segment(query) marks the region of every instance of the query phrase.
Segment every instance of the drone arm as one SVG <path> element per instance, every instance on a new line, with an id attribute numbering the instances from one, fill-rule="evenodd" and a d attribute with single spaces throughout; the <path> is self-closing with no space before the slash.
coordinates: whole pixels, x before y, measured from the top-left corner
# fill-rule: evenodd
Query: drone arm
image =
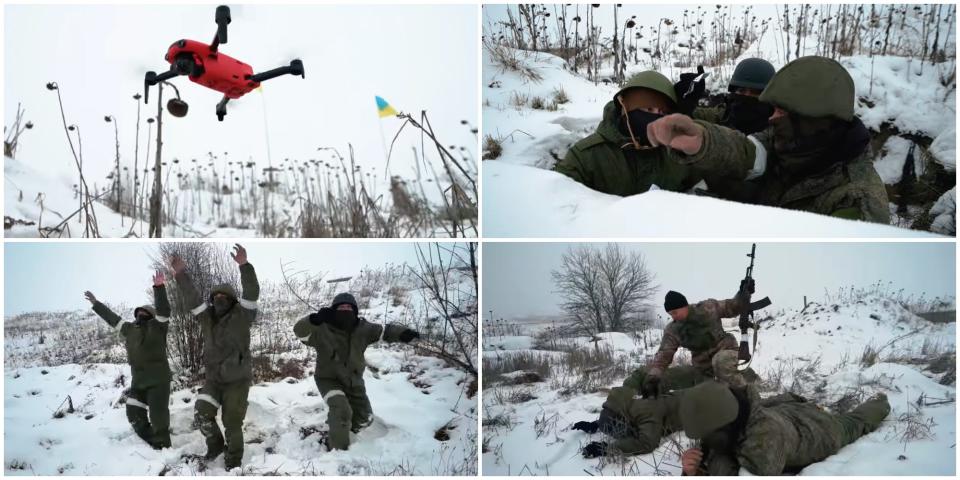
<path id="1" fill-rule="evenodd" d="M 231 22 L 230 10 L 228 6 L 222 5 L 217 7 L 215 15 L 215 21 L 217 24 L 217 29 L 216 34 L 210 46 L 211 52 L 216 52 L 218 47 L 222 43 L 227 43 L 227 27 Z"/>
<path id="2" fill-rule="evenodd" d="M 287 74 L 298 75 L 305 79 L 303 63 L 299 60 L 292 60 L 288 66 L 280 67 L 253 75 L 247 78 L 249 81 L 258 83 Z"/>
<path id="3" fill-rule="evenodd" d="M 148 103 L 149 95 L 149 87 L 157 84 L 158 83 L 175 77 L 181 75 L 180 71 L 173 67 L 169 70 L 160 74 L 153 71 L 148 71 L 145 76 L 144 83 L 145 96 L 144 94 L 145 104 Z"/>
<path id="4" fill-rule="evenodd" d="M 230 98 L 225 95 L 221 100 L 216 106 L 216 114 L 219 121 L 223 121 L 223 119 L 226 114 L 226 106 Z"/>

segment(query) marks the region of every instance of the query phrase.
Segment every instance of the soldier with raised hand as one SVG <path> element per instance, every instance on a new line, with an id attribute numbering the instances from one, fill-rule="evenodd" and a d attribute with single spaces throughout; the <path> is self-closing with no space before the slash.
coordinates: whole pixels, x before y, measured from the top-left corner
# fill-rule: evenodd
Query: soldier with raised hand
<path id="1" fill-rule="evenodd" d="M 365 354 L 367 347 L 380 341 L 408 343 L 420 337 L 419 333 L 404 326 L 395 324 L 374 324 L 358 316 L 359 309 L 355 298 L 350 293 L 340 293 L 334 297 L 331 305 L 300 319 L 294 326 L 294 332 L 301 342 L 315 349 L 317 354 L 315 381 L 321 394 L 329 409 L 327 420 L 329 431 L 327 445 L 329 449 L 345 450 L 349 448 L 351 431 L 355 433 L 369 425 L 373 419 L 372 407 L 366 392 L 363 376 L 366 369 Z"/>
<path id="2" fill-rule="evenodd" d="M 247 251 L 237 243 L 231 256 L 239 267 L 243 291 L 239 297 L 231 284 L 222 284 L 213 287 L 208 299 L 201 299 L 200 294 L 187 272 L 187 266 L 181 258 L 174 256 L 171 261 L 177 283 L 185 301 L 202 326 L 205 381 L 195 403 L 195 418 L 206 441 L 207 449 L 205 458 L 211 460 L 223 453 L 226 470 L 241 466 L 244 446 L 242 428 L 248 404 L 248 394 L 253 378 L 250 345 L 250 330 L 258 312 L 259 285 L 254 268 L 247 260 Z M 219 410 L 224 428 L 223 434 L 215 421 Z"/>
<path id="3" fill-rule="evenodd" d="M 603 117 L 595 132 L 574 144 L 563 159 L 555 166 L 555 170 L 596 191 L 619 196 L 627 196 L 646 192 L 654 185 L 663 190 L 676 191 L 689 191 L 700 179 L 690 168 L 670 158 L 673 154 L 664 148 L 654 148 L 647 139 L 647 124 L 677 110 L 678 97 L 670 80 L 656 71 L 646 71 L 634 75 L 604 108 Z"/>
<path id="4" fill-rule="evenodd" d="M 167 336 L 170 308 L 164 283 L 165 279 L 163 272 L 157 271 L 153 277 L 154 306 L 146 305 L 134 308 L 134 321 L 125 321 L 100 301 L 89 291 L 85 291 L 85 297 L 93 306 L 93 310 L 111 326 L 118 329 L 123 338 L 131 371 L 131 388 L 127 391 L 126 410 L 127 418 L 137 435 L 155 449 L 167 448 L 171 446 L 169 427 L 169 404 L 171 375 L 167 354 Z"/>
<path id="5" fill-rule="evenodd" d="M 838 452 L 842 447 L 877 429 L 890 412 L 890 406 L 885 394 L 880 393 L 846 414 L 831 414 L 797 394 L 786 393 L 762 400 L 754 385 L 742 381 L 736 371 L 736 353 L 723 352 L 716 357 L 716 370 L 721 373 L 716 380 L 709 380 L 685 391 L 679 407 L 681 426 L 689 438 L 702 441 L 700 447 L 687 449 L 680 455 L 683 475 L 710 475 L 737 476 L 741 467 L 755 475 L 768 476 L 795 473 Z"/>
<path id="6" fill-rule="evenodd" d="M 868 130 L 854 114 L 855 88 L 851 77 L 844 67 L 833 59 L 807 55 L 791 62 L 774 75 L 759 99 L 774 106 L 774 111 L 769 120 L 771 128 L 749 136 L 728 128 L 680 115 L 668 115 L 647 125 L 647 137 L 652 145 L 668 147 L 684 154 L 673 157 L 707 179 L 722 178 L 732 181 L 750 181 L 754 186 L 751 191 L 742 193 L 744 202 L 818 213 L 831 216 L 888 224 L 890 215 L 886 190 L 870 159 Z"/>
<path id="7" fill-rule="evenodd" d="M 748 302 L 739 296 L 726 300 L 709 299 L 690 305 L 682 294 L 670 290 L 665 297 L 664 308 L 673 320 L 665 327 L 660 346 L 650 364 L 636 370 L 624 381 L 624 385 L 640 391 L 644 397 L 655 397 L 664 392 L 691 387 L 714 376 L 712 359 L 719 351 L 730 350 L 737 353 L 738 343 L 735 337 L 723 329 L 722 318 L 737 317 L 744 308 L 749 308 Z M 692 365 L 669 367 L 680 347 L 690 349 Z M 746 372 L 752 382 L 757 376 L 751 369 Z"/>

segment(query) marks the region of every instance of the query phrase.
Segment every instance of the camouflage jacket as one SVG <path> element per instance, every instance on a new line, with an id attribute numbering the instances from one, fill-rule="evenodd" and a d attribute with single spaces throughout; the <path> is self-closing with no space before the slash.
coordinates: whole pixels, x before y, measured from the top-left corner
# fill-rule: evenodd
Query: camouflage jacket
<path id="1" fill-rule="evenodd" d="M 619 196 L 627 196 L 647 192 L 654 184 L 661 189 L 680 192 L 690 190 L 700 179 L 690 168 L 680 163 L 675 154 L 664 148 L 637 150 L 628 136 L 621 133 L 618 126 L 621 109 L 612 100 L 605 106 L 603 117 L 595 132 L 573 145 L 562 160 L 555 166 L 555 170 L 596 191 Z"/>
<path id="2" fill-rule="evenodd" d="M 711 180 L 719 178 L 735 182 L 743 182 L 754 168 L 758 158 L 765 158 L 766 165 L 763 173 L 757 178 L 745 183 L 753 185 L 754 191 L 747 193 L 742 201 L 853 219 L 857 219 L 880 223 L 889 223 L 890 216 L 886 191 L 882 181 L 869 158 L 869 149 L 850 161 L 836 163 L 824 171 L 793 181 L 788 182 L 778 165 L 777 155 L 773 146 L 773 129 L 768 129 L 748 137 L 737 131 L 703 121 L 696 121 L 705 129 L 703 146 L 698 153 L 683 157 L 680 163 L 690 166 L 712 185 Z"/>
<path id="3" fill-rule="evenodd" d="M 754 475 L 769 476 L 795 473 L 838 452 L 843 446 L 876 429 L 889 412 L 890 408 L 886 399 L 868 401 L 850 413 L 837 415 L 832 414 L 796 395 L 787 393 L 764 399 L 760 398 L 755 386 L 749 385 L 746 389 L 749 406 L 749 413 L 744 429 L 739 435 L 732 450 L 727 452 L 710 451 L 705 457 L 706 473 L 712 476 L 736 476 L 741 466 Z"/>
<path id="4" fill-rule="evenodd" d="M 659 348 L 650 364 L 649 375 L 660 375 L 672 362 L 674 355 L 681 346 L 691 351 L 692 365 L 712 377 L 712 358 L 719 350 L 738 350 L 738 344 L 734 336 L 724 331 L 721 319 L 738 316 L 741 309 L 738 299 L 721 300 L 709 299 L 689 306 L 689 315 L 684 321 L 672 321 L 665 328 Z"/>
<path id="5" fill-rule="evenodd" d="M 319 380 L 326 379 L 336 380 L 348 387 L 356 384 L 363 385 L 363 375 L 366 365 L 364 354 L 367 347 L 379 341 L 392 342 L 400 342 L 399 336 L 407 327 L 395 324 L 373 324 L 360 317 L 357 325 L 352 331 L 344 331 L 326 324 L 314 325 L 306 315 L 294 325 L 294 332 L 301 342 L 316 349 L 317 354 L 315 378 Z"/>
<path id="6" fill-rule="evenodd" d="M 111 326 L 117 328 L 123 338 L 134 384 L 145 386 L 148 384 L 169 381 L 171 377 L 167 354 L 167 337 L 170 308 L 165 287 L 161 285 L 153 287 L 155 306 L 146 305 L 136 308 L 147 310 L 153 316 L 148 321 L 141 323 L 125 321 L 108 307 L 99 301 L 93 305 L 93 310 Z"/>
<path id="7" fill-rule="evenodd" d="M 712 107 L 696 107 L 690 117 L 696 120 L 701 120 L 719 125 L 722 121 L 726 112 L 726 108 L 724 102 Z"/>
<path id="8" fill-rule="evenodd" d="M 683 390 L 679 390 L 672 394 L 646 399 L 639 397 L 637 391 L 628 387 L 616 387 L 611 389 L 602 407 L 613 412 L 623 419 L 626 424 L 620 434 L 613 434 L 614 440 L 610 445 L 616 452 L 629 455 L 650 453 L 660 446 L 661 437 L 682 429 L 679 414 L 679 405 Z"/>
<path id="9" fill-rule="evenodd" d="M 206 381 L 223 384 L 252 380 L 252 361 L 250 347 L 250 330 L 258 312 L 259 285 L 254 268 L 250 263 L 239 266 L 243 291 L 239 299 L 232 286 L 226 285 L 215 287 L 212 291 L 225 293 L 234 300 L 233 305 L 221 315 L 217 315 L 211 303 L 206 300 L 201 300 L 197 289 L 189 275 L 184 272 L 176 275 L 176 280 L 187 306 L 194 306 L 190 311 L 200 321 L 203 338 L 203 351 Z"/>

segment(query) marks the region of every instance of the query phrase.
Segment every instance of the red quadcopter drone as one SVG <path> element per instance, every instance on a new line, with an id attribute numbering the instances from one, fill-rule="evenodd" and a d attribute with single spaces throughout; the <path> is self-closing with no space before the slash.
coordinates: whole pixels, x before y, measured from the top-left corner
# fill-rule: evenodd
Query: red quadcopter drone
<path id="1" fill-rule="evenodd" d="M 216 113 L 219 121 L 223 121 L 226 111 L 226 105 L 229 100 L 239 98 L 260 86 L 261 82 L 286 74 L 299 75 L 305 79 L 303 63 L 298 59 L 292 60 L 289 65 L 254 74 L 251 66 L 218 51 L 219 45 L 227 43 L 227 25 L 232 22 L 229 6 L 217 6 L 215 16 L 217 30 L 213 42 L 209 45 L 198 41 L 182 39 L 175 42 L 170 46 L 164 58 L 171 65 L 169 70 L 160 74 L 149 70 L 145 76 L 145 103 L 148 103 L 149 87 L 181 75 L 188 75 L 190 81 L 225 94 L 216 107 Z M 169 100 L 167 110 L 176 117 L 186 116 L 188 105 L 178 98 Z"/>

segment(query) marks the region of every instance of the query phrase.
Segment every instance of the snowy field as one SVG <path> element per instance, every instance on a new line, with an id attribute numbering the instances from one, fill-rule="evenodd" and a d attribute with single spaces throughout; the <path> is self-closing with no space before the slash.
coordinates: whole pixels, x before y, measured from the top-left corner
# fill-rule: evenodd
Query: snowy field
<path id="1" fill-rule="evenodd" d="M 774 208 L 739 204 L 716 199 L 653 191 L 624 198 L 597 193 L 551 170 L 573 143 L 592 133 L 601 119 L 602 109 L 617 91 L 610 59 L 605 57 L 596 83 L 587 79 L 583 64 L 577 74 L 564 59 L 554 54 L 497 46 L 517 67 L 507 67 L 486 47 L 483 52 L 483 120 L 485 140 L 482 175 L 485 235 L 500 237 L 544 236 L 557 237 L 685 236 L 707 233 L 719 237 L 762 236 L 820 237 L 825 236 L 915 236 L 918 232 L 786 211 Z M 869 55 L 865 52 L 838 58 L 854 79 L 857 93 L 856 114 L 872 132 L 891 135 L 873 150 L 876 168 L 890 189 L 900 182 L 908 147 L 919 137 L 930 143 L 923 156 L 918 148 L 915 157 L 918 178 L 934 164 L 949 177 L 955 174 L 956 100 L 954 82 L 943 83 L 956 67 L 954 59 L 932 66 L 902 55 Z M 742 59 L 761 56 L 779 69 L 786 63 L 780 34 L 768 25 L 763 36 L 745 45 L 740 55 L 708 69 L 707 88 L 710 93 L 724 92 L 734 67 Z M 911 216 L 927 212 L 931 218 L 930 231 L 952 235 L 955 228 L 955 178 L 935 205 L 910 205 Z M 687 61 L 686 36 L 665 30 L 659 40 L 665 51 L 658 70 L 672 80 L 696 67 L 677 67 L 676 63 Z M 652 32 L 657 24 L 640 6 L 624 6 L 620 19 L 634 15 L 639 25 L 653 22 L 637 45 L 654 47 Z M 506 17 L 503 5 L 484 9 L 486 41 L 498 34 L 509 36 L 509 29 L 502 31 L 491 28 Z M 603 39 L 608 43 L 612 17 L 609 4 L 596 9 L 594 21 L 603 27 Z M 648 48 L 637 63 L 628 57 L 625 76 L 652 68 Z M 815 55 L 819 48 L 816 35 L 804 36 L 799 55 Z M 677 20 L 682 7 L 660 7 L 664 14 Z M 909 221 L 894 214 L 892 224 L 909 226 Z M 955 44 L 949 39 L 948 55 L 955 54 Z M 898 210 L 891 197 L 891 212 Z M 744 7 L 733 7 L 734 14 Z"/>
<path id="2" fill-rule="evenodd" d="M 372 322 L 404 324 L 421 332 L 424 340 L 416 345 L 375 343 L 366 352 L 367 370 L 363 373 L 375 418 L 374 424 L 354 436 L 348 451 L 327 452 L 323 444 L 328 410 L 313 379 L 316 351 L 301 344 L 293 333 L 293 324 L 307 312 L 284 286 L 261 280 L 260 314 L 251 334 L 255 381 L 249 393 L 249 406 L 244 425 L 245 442 L 242 475 L 475 475 L 477 471 L 477 401 L 475 377 L 426 351 L 438 339 L 429 298 L 408 277 L 389 277 L 400 270 L 389 271 L 366 270 L 364 274 L 334 288 L 356 291 L 361 315 Z M 242 473 L 224 470 L 222 457 L 208 463 L 198 459 L 206 450 L 203 437 L 193 423 L 197 385 L 178 367 L 173 330 L 168 334 L 168 353 L 174 373 L 170 403 L 172 448 L 155 451 L 135 435 L 126 418 L 124 392 L 131 382 L 124 347 L 115 331 L 88 309 L 79 311 L 31 312 L 6 317 L 4 324 L 4 474 L 9 475 L 221 475 Z M 118 312 L 131 311 L 127 305 L 110 305 Z M 466 287 L 451 279 L 450 289 Z M 455 302 L 470 302 L 469 298 L 461 295 Z M 467 355 L 476 355 L 476 341 Z M 333 293 L 316 292 L 329 299 Z"/>
<path id="3" fill-rule="evenodd" d="M 857 299 L 810 305 L 803 311 L 779 311 L 763 323 L 752 366 L 760 375 L 763 396 L 792 390 L 833 411 L 846 411 L 878 391 L 887 393 L 893 412 L 877 430 L 830 457 L 803 470 L 800 475 L 955 475 L 956 399 L 955 369 L 956 323 L 936 324 L 920 319 L 889 298 L 866 296 Z M 484 448 L 482 458 L 484 474 L 500 475 L 680 475 L 679 451 L 692 443 L 680 432 L 662 439 L 660 448 L 651 454 L 619 458 L 584 459 L 579 451 L 591 441 L 605 441 L 604 435 L 570 430 L 575 421 L 596 419 L 609 387 L 619 386 L 627 372 L 647 362 L 659 344 L 660 329 L 637 334 L 605 333 L 594 342 L 586 338 L 553 338 L 541 332 L 500 338 L 484 338 L 485 371 L 500 371 L 500 364 L 524 365 L 526 371 L 538 372 L 539 378 L 508 372 L 484 380 Z M 584 365 L 595 374 L 571 370 L 571 359 L 599 347 L 607 361 Z M 863 352 L 877 351 L 873 361 L 862 360 Z M 735 320 L 726 320 L 727 331 L 735 331 Z M 690 361 L 682 349 L 676 362 Z M 584 389 L 576 386 L 586 382 L 592 385 Z"/>

